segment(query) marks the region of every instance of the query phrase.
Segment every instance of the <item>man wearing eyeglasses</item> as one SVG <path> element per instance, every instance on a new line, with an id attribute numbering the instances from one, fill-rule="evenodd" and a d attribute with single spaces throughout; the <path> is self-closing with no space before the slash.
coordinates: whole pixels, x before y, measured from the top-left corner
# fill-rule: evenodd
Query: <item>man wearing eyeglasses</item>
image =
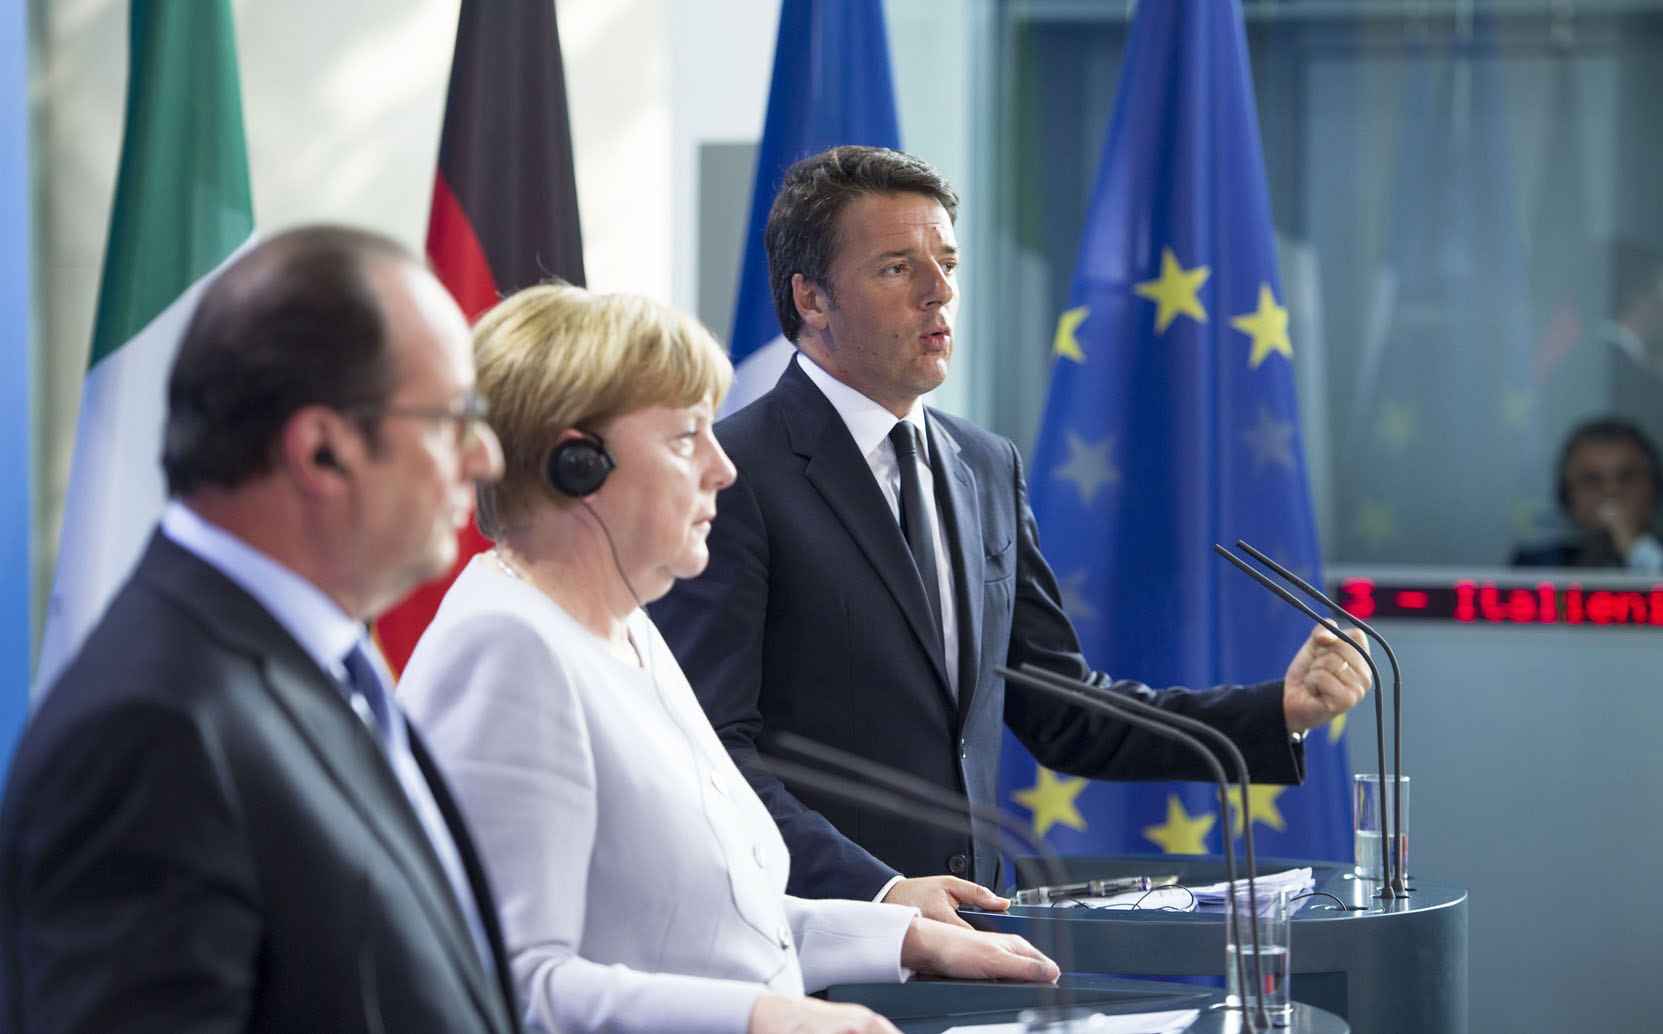
<path id="1" fill-rule="evenodd" d="M 473 369 L 467 324 L 440 284 L 398 243 L 338 226 L 288 232 L 250 249 L 209 286 L 184 337 L 170 380 L 162 462 L 172 500 L 135 571 L 42 704 L 17 749 L 0 816 L 0 1031 L 459 1031 L 510 1034 L 519 1028 L 494 906 L 465 827 L 417 732 L 406 724 L 363 622 L 451 564 L 475 483 L 500 475 L 500 453 L 472 395 Z"/>

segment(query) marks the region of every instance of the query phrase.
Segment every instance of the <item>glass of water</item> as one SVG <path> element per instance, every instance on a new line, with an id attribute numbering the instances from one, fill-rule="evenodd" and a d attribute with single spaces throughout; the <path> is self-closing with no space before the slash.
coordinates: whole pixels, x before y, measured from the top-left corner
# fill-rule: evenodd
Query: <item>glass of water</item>
<path id="1" fill-rule="evenodd" d="M 1398 851 L 1392 860 L 1395 872 L 1407 878 L 1406 860 L 1409 823 L 1410 777 L 1400 775 L 1387 777 L 1384 796 L 1379 775 L 1371 773 L 1354 775 L 1354 844 L 1356 873 L 1359 878 L 1382 881 L 1382 815 L 1387 820 Z"/>
<path id="2" fill-rule="evenodd" d="M 1289 909 L 1286 891 L 1262 891 L 1255 901 L 1247 892 L 1245 881 L 1238 881 L 1237 895 L 1226 907 L 1226 1007 L 1243 1011 L 1246 1030 L 1260 1029 L 1257 996 L 1251 993 L 1243 998 L 1241 981 L 1244 975 L 1250 990 L 1260 989 L 1270 1024 L 1279 1027 L 1289 1025 L 1292 1010 L 1289 994 Z M 1257 930 L 1257 957 L 1254 953 L 1255 925 Z"/>

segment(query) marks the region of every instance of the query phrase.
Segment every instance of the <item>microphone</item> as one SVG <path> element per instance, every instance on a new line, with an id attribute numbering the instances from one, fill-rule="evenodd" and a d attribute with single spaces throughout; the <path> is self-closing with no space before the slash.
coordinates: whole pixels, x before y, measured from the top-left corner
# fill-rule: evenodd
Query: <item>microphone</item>
<path id="1" fill-rule="evenodd" d="M 1376 689 L 1377 752 L 1381 793 L 1391 792 L 1393 802 L 1391 823 L 1386 822 L 1386 810 L 1382 799 L 1382 899 L 1408 896 L 1398 848 L 1391 834 L 1394 829 L 1401 838 L 1401 788 L 1387 783 L 1385 762 L 1383 704 L 1379 690 L 1383 684 L 1377 667 L 1370 656 L 1353 644 L 1353 648 L 1368 664 Z M 1347 612 L 1329 597 L 1283 566 L 1243 540 L 1238 539 L 1236 545 L 1280 576 L 1352 623 L 1384 649 L 1393 673 L 1393 779 L 1401 777 L 1401 672 L 1394 651 L 1384 638 L 1366 623 Z M 1353 642 L 1333 621 L 1322 616 L 1216 543 L 1213 549 L 1268 589 L 1347 642 Z"/>
<path id="2" fill-rule="evenodd" d="M 1250 781 L 1249 769 L 1238 746 L 1224 733 L 1192 717 L 1167 711 L 1136 698 L 1114 694 L 1089 683 L 1053 672 L 1030 662 L 1021 666 L 1022 673 L 1049 683 L 1060 690 L 1106 703 L 1110 707 L 1193 733 L 1216 742 L 1236 770 L 1238 785 L 1243 788 L 1241 804 L 1244 828 L 1244 844 L 1250 892 L 1256 892 L 1254 877 L 1256 866 L 1251 828 L 1251 813 L 1250 798 L 1246 791 Z"/>
<path id="3" fill-rule="evenodd" d="M 878 787 L 773 754 L 763 754 L 763 760 L 777 775 L 835 797 L 962 834 L 1004 853 L 1013 839 L 1034 852 L 1049 879 L 1060 882 L 1063 876 L 1062 864 L 1048 844 L 1031 833 L 1023 823 L 995 808 L 975 804 L 963 795 L 938 786 L 913 775 L 790 732 L 781 732 L 772 739 L 776 746 L 823 764 L 845 769 Z M 1072 945 L 1059 929 L 1044 927 L 1046 948 L 1062 973 L 1072 972 Z M 1073 1005 L 1072 990 L 1062 985 L 1060 976 L 1057 985 L 1042 988 L 1039 995 L 1062 1017 L 1070 1015 Z M 974 823 L 979 820 L 1002 831 L 991 838 L 978 831 Z"/>
<path id="4" fill-rule="evenodd" d="M 1049 905 L 1059 901 L 1082 897 L 1106 897 L 1128 892 L 1145 891 L 1177 884 L 1178 877 L 1174 875 L 1152 877 L 1144 876 L 1098 879 L 1059 884 L 1045 884 L 1015 891 L 1011 902 L 1021 905 Z"/>
<path id="5" fill-rule="evenodd" d="M 1218 790 L 1221 816 L 1229 817 L 1227 779 L 1217 755 L 1187 729 L 1196 729 L 1221 740 L 1227 747 L 1241 779 L 1245 845 L 1249 858 L 1247 875 L 1254 978 L 1252 997 L 1257 1004 L 1256 1014 L 1250 1018 L 1258 1029 L 1269 1030 L 1271 1025 L 1264 1001 L 1264 973 L 1257 918 L 1258 905 L 1252 851 L 1252 829 L 1249 808 L 1247 765 L 1238 748 L 1221 733 L 1188 716 L 1178 715 L 1027 664 L 1020 669 L 995 668 L 995 674 L 1020 686 L 1059 698 L 1089 711 L 1106 714 L 1183 744 L 1200 756 L 1213 773 Z M 1229 888 L 1227 922 L 1240 919 L 1233 838 L 1227 835 L 1223 839 L 1227 880 Z M 1238 948 L 1234 961 L 1244 1015 L 1248 1010 L 1246 969 L 1239 943 L 1240 931 L 1237 923 Z"/>

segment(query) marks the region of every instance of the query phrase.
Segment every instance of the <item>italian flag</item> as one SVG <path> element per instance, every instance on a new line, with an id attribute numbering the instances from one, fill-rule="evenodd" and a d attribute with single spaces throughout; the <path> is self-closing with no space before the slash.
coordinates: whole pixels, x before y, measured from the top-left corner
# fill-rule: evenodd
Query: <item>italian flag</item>
<path id="1" fill-rule="evenodd" d="M 166 383 L 176 348 L 205 282 L 253 238 L 254 229 L 232 17 L 227 0 L 131 0 L 129 89 L 124 137 L 87 377 L 83 390 L 56 568 L 36 678 L 37 693 L 45 691 L 71 658 L 134 565 L 167 499 L 160 464 Z"/>
<path id="2" fill-rule="evenodd" d="M 426 249 L 434 271 L 473 322 L 502 297 L 555 276 L 582 286 L 584 271 L 564 73 L 553 2 L 510 3 L 499 0 L 462 0 L 432 200 Z M 444 577 L 421 588 L 378 620 L 375 633 L 388 660 L 401 671 L 459 569 L 489 544 L 471 524 L 461 532 L 457 565 Z"/>

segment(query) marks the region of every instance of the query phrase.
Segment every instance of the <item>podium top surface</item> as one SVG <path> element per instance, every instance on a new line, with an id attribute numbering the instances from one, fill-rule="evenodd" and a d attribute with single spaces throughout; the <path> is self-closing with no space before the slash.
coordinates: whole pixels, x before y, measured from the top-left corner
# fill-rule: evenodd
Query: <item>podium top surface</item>
<path id="1" fill-rule="evenodd" d="M 906 1034 L 937 1034 L 952 1027 L 1014 1021 L 1021 1011 L 1041 1003 L 1049 989 L 1042 985 L 960 981 L 916 981 L 903 984 L 836 985 L 827 991 L 829 1001 L 861 1003 L 886 1016 Z M 1095 975 L 1070 974 L 1063 978 L 1075 1005 L 1113 1015 L 1186 1009 L 1200 1009 L 1200 1015 L 1188 1030 L 1192 1034 L 1221 1034 L 1245 1030 L 1239 1012 L 1222 1008 L 1223 992 L 1184 984 Z M 1348 1034 L 1350 1027 L 1332 1012 L 1297 1002 L 1289 1026 L 1277 1029 L 1288 1034 Z"/>
<path id="2" fill-rule="evenodd" d="M 1466 890 L 1449 882 L 1410 873 L 1407 898 L 1381 899 L 1381 883 L 1356 877 L 1352 864 L 1279 858 L 1258 858 L 1254 875 L 1264 875 L 1310 866 L 1314 882 L 1311 895 L 1291 904 L 1299 906 L 1292 914 L 1293 921 L 1302 924 L 1413 916 L 1464 906 Z M 1182 883 L 1196 886 L 1224 881 L 1226 869 L 1221 858 L 1212 856 L 1135 855 L 1107 857 L 1067 857 L 1059 859 L 1066 881 L 1145 875 L 1177 874 Z M 1193 911 L 1077 906 L 1012 906 L 1007 914 L 1033 920 L 1058 919 L 1085 922 L 1203 924 L 1219 922 L 1223 908 L 1202 906 Z M 1038 871 L 1037 861 L 1026 858 L 1017 860 L 1020 887 L 1042 882 L 1027 875 Z"/>

